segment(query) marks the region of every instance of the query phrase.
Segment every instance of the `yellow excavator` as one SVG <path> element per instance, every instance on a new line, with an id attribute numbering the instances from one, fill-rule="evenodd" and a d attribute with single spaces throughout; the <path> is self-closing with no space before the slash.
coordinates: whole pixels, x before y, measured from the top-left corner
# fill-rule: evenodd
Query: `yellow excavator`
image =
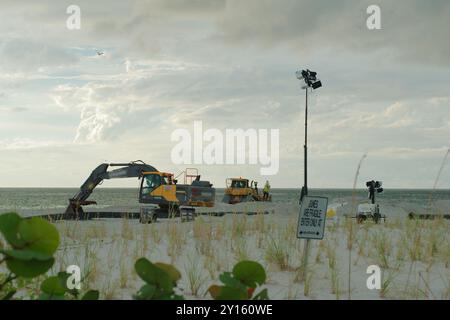
<path id="1" fill-rule="evenodd" d="M 160 172 L 152 166 L 139 160 L 128 163 L 104 163 L 95 168 L 77 193 L 73 197 L 69 199 L 69 204 L 63 216 L 64 219 L 84 219 L 86 215 L 82 207 L 86 205 L 96 204 L 96 202 L 87 200 L 96 186 L 102 183 L 104 179 L 127 178 L 137 177 L 140 181 L 140 186 L 138 200 L 140 204 L 140 222 L 147 223 L 154 221 L 159 217 L 178 216 L 184 216 L 193 217 L 195 214 L 195 207 L 213 207 L 215 199 L 215 190 L 209 181 L 202 181 L 196 169 L 190 168 L 191 171 L 184 171 L 184 184 L 178 184 L 178 181 L 172 173 Z M 120 167 L 109 172 L 108 167 Z"/>
<path id="2" fill-rule="evenodd" d="M 258 183 L 255 181 L 251 181 L 251 182 L 247 179 L 241 177 L 239 178 L 230 178 L 226 179 L 226 187 L 222 203 L 233 204 L 244 202 L 253 201 L 271 201 L 271 196 L 270 194 L 266 200 L 262 193 L 258 189 Z"/>

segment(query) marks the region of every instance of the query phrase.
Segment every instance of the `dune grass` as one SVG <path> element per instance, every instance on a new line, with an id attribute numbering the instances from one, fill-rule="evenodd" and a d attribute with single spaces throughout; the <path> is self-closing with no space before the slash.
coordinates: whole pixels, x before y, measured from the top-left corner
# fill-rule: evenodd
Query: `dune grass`
<path id="1" fill-rule="evenodd" d="M 89 286 L 103 291 L 106 299 L 129 298 L 139 288 L 139 280 L 133 270 L 133 262 L 137 256 L 144 256 L 153 260 L 174 264 L 185 275 L 181 290 L 193 298 L 202 298 L 207 287 L 215 281 L 220 273 L 231 268 L 237 260 L 252 259 L 260 262 L 265 266 L 268 276 L 268 284 L 270 298 L 321 299 L 347 299 L 346 282 L 349 278 L 347 250 L 352 250 L 351 296 L 357 298 L 380 299 L 448 299 L 450 295 L 450 245 L 450 221 L 443 219 L 431 221 L 399 220 L 388 223 L 374 224 L 370 222 L 359 225 L 355 221 L 343 218 L 336 222 L 328 223 L 324 240 L 311 242 L 310 263 L 304 281 L 298 282 L 297 276 L 303 253 L 303 241 L 296 238 L 296 216 L 281 217 L 276 215 L 259 214 L 251 216 L 233 214 L 223 217 L 197 217 L 194 221 L 181 223 L 179 219 L 171 219 L 145 225 L 133 220 L 64 221 L 55 223 L 61 234 L 61 245 L 57 253 L 57 262 L 54 268 L 56 272 L 72 264 L 79 265 Z M 379 265 L 382 271 L 381 289 L 372 291 L 366 288 L 366 268 L 373 264 Z"/>

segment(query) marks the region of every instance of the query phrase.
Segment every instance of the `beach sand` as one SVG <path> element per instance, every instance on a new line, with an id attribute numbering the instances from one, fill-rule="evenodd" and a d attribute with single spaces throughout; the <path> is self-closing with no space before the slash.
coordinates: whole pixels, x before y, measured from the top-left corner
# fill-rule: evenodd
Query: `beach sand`
<path id="1" fill-rule="evenodd" d="M 230 271 L 237 261 L 251 259 L 259 262 L 265 267 L 268 277 L 266 285 L 270 299 L 450 299 L 450 221 L 442 219 L 432 220 L 409 220 L 404 217 L 392 217 L 385 222 L 377 225 L 371 222 L 358 224 L 352 219 L 345 219 L 340 213 L 335 219 L 327 221 L 324 240 L 311 240 L 308 271 L 305 281 L 299 281 L 299 268 L 302 260 L 304 241 L 296 238 L 298 205 L 288 204 L 284 207 L 273 207 L 270 214 L 247 215 L 243 214 L 228 214 L 222 217 L 198 216 L 195 221 L 183 222 L 178 219 L 161 219 L 152 224 L 140 224 L 137 220 L 119 219 L 109 219 L 85 221 L 60 221 L 55 223 L 61 235 L 61 244 L 56 256 L 56 262 L 50 273 L 56 273 L 70 265 L 77 265 L 81 268 L 84 288 L 99 289 L 104 299 L 130 299 L 143 283 L 134 272 L 134 261 L 143 256 L 154 262 L 173 263 L 183 273 L 177 290 L 188 299 L 210 299 L 207 289 L 210 285 L 220 283 L 217 276 L 224 271 Z M 377 265 L 382 269 L 381 289 L 368 289 L 366 282 L 369 276 L 366 269 L 371 265 Z M 240 204 L 235 211 L 249 210 L 249 204 Z M 251 211 L 260 211 L 259 203 Z M 350 274 L 350 295 L 348 290 Z"/>

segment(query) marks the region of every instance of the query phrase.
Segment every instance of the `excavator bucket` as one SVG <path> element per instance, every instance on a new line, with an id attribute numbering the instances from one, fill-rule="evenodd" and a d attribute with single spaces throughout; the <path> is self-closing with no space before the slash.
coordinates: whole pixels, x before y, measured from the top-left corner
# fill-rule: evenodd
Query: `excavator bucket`
<path id="1" fill-rule="evenodd" d="M 88 215 L 84 212 L 82 205 L 86 205 L 95 204 L 97 203 L 94 201 L 82 201 L 82 202 L 74 200 L 75 199 L 71 199 L 70 198 L 68 207 L 67 207 L 63 217 L 66 220 L 85 220 L 89 219 Z"/>
<path id="2" fill-rule="evenodd" d="M 82 207 L 77 205 L 73 203 L 70 203 L 66 209 L 66 210 L 63 217 L 64 220 L 84 220 L 79 218 L 81 217 L 85 216 L 85 215 L 84 211 Z"/>

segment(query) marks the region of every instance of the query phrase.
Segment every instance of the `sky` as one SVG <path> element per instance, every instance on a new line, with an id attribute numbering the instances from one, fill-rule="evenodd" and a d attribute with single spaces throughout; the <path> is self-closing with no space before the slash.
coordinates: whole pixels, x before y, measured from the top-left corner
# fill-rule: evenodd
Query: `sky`
<path id="1" fill-rule="evenodd" d="M 178 165 L 171 162 L 171 151 L 176 143 L 170 139 L 173 131 L 182 127 L 193 132 L 194 121 L 202 121 L 204 129 L 279 129 L 279 172 L 273 176 L 260 176 L 260 164 L 226 165 L 196 165 L 203 177 L 218 187 L 224 187 L 226 177 L 243 176 L 260 181 L 270 180 L 272 187 L 300 187 L 303 182 L 303 126 L 305 92 L 294 72 L 306 68 L 316 71 L 324 86 L 309 95 L 309 185 L 313 188 L 352 188 L 359 160 L 366 154 L 357 182 L 357 187 L 364 187 L 365 180 L 382 180 L 385 188 L 432 188 L 450 143 L 450 2 L 446 0 L 423 1 L 419 0 L 381 1 L 238 0 L 58 1 L 24 1 L 2 0 L 0 4 L 0 187 L 78 187 L 96 166 L 104 162 L 127 162 L 140 159 L 162 171 L 177 173 L 192 165 Z M 381 30 L 369 30 L 366 25 L 367 7 L 375 3 L 381 8 Z M 67 6 L 77 4 L 81 10 L 81 28 L 73 30 L 66 28 Z M 450 166 L 447 159 L 437 184 L 438 188 L 450 188 Z M 103 187 L 137 187 L 136 179 L 107 181 Z"/>

